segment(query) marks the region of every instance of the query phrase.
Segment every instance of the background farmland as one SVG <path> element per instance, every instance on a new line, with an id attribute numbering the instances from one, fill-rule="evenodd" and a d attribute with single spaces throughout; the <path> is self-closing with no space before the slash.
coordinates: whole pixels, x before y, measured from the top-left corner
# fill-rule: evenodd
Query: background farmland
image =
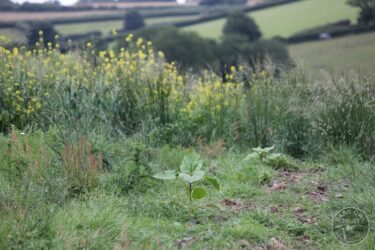
<path id="1" fill-rule="evenodd" d="M 346 4 L 346 0 L 334 0 L 330 1 L 322 0 L 303 0 L 267 9 L 251 12 L 248 14 L 255 19 L 264 35 L 265 38 L 269 38 L 275 36 L 280 36 L 287 37 L 301 31 L 318 26 L 338 21 L 344 19 L 348 19 L 355 23 L 359 10 L 349 6 Z M 225 18 L 197 25 L 190 26 L 185 28 L 187 30 L 192 30 L 198 32 L 200 35 L 216 39 L 220 38 L 221 32 L 225 22 Z"/>

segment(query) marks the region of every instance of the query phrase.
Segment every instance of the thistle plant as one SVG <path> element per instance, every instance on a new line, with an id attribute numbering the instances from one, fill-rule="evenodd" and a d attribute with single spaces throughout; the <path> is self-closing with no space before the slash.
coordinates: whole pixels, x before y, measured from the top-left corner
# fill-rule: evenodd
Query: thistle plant
<path id="1" fill-rule="evenodd" d="M 155 174 L 153 177 L 157 179 L 166 180 L 172 180 L 179 179 L 183 180 L 186 184 L 186 186 L 188 197 L 190 204 L 190 208 L 192 205 L 193 199 L 197 200 L 205 197 L 208 193 L 206 189 L 200 184 L 203 182 L 212 186 L 219 191 L 220 185 L 217 179 L 210 176 L 206 175 L 206 172 L 202 170 L 203 164 L 199 154 L 194 152 L 189 154 L 184 157 L 182 162 L 178 171 L 174 170 L 168 170 Z"/>

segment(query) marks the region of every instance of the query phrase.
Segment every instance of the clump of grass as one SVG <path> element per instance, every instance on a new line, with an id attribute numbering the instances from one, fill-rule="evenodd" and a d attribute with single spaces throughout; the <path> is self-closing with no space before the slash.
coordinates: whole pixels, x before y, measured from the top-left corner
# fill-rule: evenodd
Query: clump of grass
<path id="1" fill-rule="evenodd" d="M 102 170 L 103 159 L 101 155 L 95 155 L 93 154 L 91 145 L 86 138 L 80 138 L 76 144 L 66 143 L 65 142 L 64 147 L 61 153 L 62 164 L 64 170 L 65 180 L 67 184 L 67 190 L 68 194 L 73 196 L 88 192 L 94 189 L 98 184 L 98 172 Z"/>

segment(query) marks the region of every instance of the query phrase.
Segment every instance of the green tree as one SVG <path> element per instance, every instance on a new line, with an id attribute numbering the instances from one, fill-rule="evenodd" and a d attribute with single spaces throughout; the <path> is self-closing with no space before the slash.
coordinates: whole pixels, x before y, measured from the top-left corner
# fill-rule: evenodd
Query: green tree
<path id="1" fill-rule="evenodd" d="M 361 9 L 359 16 L 358 21 L 360 24 L 364 24 L 368 25 L 375 24 L 375 0 L 349 0 L 348 3 L 353 6 L 358 7 Z"/>
<path id="2" fill-rule="evenodd" d="M 128 31 L 133 31 L 141 28 L 145 26 L 144 20 L 142 16 L 139 12 L 135 11 L 130 11 L 125 14 L 124 27 L 125 30 Z"/>
<path id="3" fill-rule="evenodd" d="M 216 43 L 212 40 L 203 38 L 194 32 L 184 32 L 172 27 L 156 27 L 142 30 L 136 35 L 145 38 L 146 40 L 150 40 L 157 49 L 164 52 L 165 56 L 168 61 L 175 61 L 184 69 L 190 69 L 199 70 L 203 68 L 207 68 L 208 65 L 217 58 L 215 53 Z"/>
<path id="4" fill-rule="evenodd" d="M 39 38 L 43 38 L 43 43 L 46 47 L 49 42 L 54 42 L 56 34 L 58 34 L 54 29 L 52 25 L 47 23 L 36 23 L 32 25 L 30 30 L 27 36 L 28 46 L 33 46 L 41 39 Z"/>
<path id="5" fill-rule="evenodd" d="M 292 65 L 292 60 L 291 60 L 286 46 L 279 42 L 275 40 L 261 40 L 250 42 L 242 35 L 235 34 L 233 35 L 229 35 L 224 37 L 223 41 L 220 45 L 218 51 L 220 58 L 220 63 L 222 72 L 228 72 L 230 66 L 235 66 L 241 64 L 246 64 L 251 67 L 255 67 L 263 64 L 269 61 L 276 64 L 280 66 L 286 66 L 288 67 Z"/>
<path id="6" fill-rule="evenodd" d="M 257 25 L 253 19 L 241 11 L 236 11 L 231 13 L 228 17 L 225 25 L 223 29 L 223 32 L 224 36 L 231 35 L 235 34 L 240 35 L 247 37 L 249 41 L 255 41 L 261 38 L 262 35 Z"/>
<path id="7" fill-rule="evenodd" d="M 7 11 L 15 10 L 17 7 L 18 6 L 9 0 L 0 0 L 0 10 Z"/>

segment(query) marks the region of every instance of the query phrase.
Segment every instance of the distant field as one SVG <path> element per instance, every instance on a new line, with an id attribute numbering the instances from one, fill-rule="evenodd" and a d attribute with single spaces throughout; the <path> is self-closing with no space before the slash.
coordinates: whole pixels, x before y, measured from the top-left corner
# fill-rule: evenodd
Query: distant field
<path id="1" fill-rule="evenodd" d="M 92 22 L 78 23 L 66 24 L 56 25 L 55 28 L 64 35 L 68 35 L 72 34 L 83 33 L 94 31 L 100 31 L 104 36 L 109 34 L 113 28 L 118 30 L 123 28 L 123 20 L 116 20 L 114 21 L 106 21 Z M 197 18 L 196 14 L 191 16 L 185 16 L 169 17 L 149 18 L 145 19 L 146 24 L 151 25 L 160 23 L 175 22 Z"/>
<path id="2" fill-rule="evenodd" d="M 101 32 L 103 36 L 109 35 L 113 28 L 118 30 L 123 28 L 123 20 L 117 20 L 115 21 L 105 21 L 93 22 L 77 23 L 56 25 L 55 27 L 57 31 L 63 35 L 67 35 L 97 31 Z M 154 18 L 149 18 L 145 19 L 146 25 L 151 25 L 161 23 L 175 22 L 197 18 L 196 14 L 191 16 L 164 17 Z M 4 35 L 12 41 L 18 42 L 22 42 L 26 40 L 25 34 L 21 31 L 16 29 L 10 28 L 0 28 L 0 35 Z"/>
<path id="3" fill-rule="evenodd" d="M 17 29 L 9 28 L 1 28 L 0 31 L 0 35 L 6 36 L 9 39 L 14 42 L 22 42 L 26 41 L 26 37 L 24 33 L 24 32 L 21 31 Z"/>
<path id="4" fill-rule="evenodd" d="M 117 29 L 121 29 L 123 25 L 123 21 L 119 20 L 115 20 L 117 21 L 104 21 L 94 22 L 76 23 L 57 25 L 55 25 L 56 30 L 62 34 L 64 35 L 68 35 L 81 33 L 85 33 L 95 31 L 99 31 L 103 34 L 101 35 L 106 35 L 110 33 L 113 28 Z"/>
<path id="5" fill-rule="evenodd" d="M 265 38 L 269 38 L 275 36 L 282 36 L 287 37 L 295 33 L 311 28 L 344 19 L 349 19 L 353 22 L 355 22 L 359 10 L 346 4 L 347 0 L 305 0 L 299 2 L 293 3 L 253 12 L 250 14 L 257 22 Z M 225 18 L 207 22 L 202 24 L 194 25 L 183 28 L 185 30 L 194 31 L 198 32 L 201 36 L 217 39 L 221 36 L 222 29 L 225 23 Z"/>
<path id="6" fill-rule="evenodd" d="M 97 16 L 118 15 L 124 13 L 124 10 L 97 10 L 93 11 L 78 11 L 56 12 L 0 12 L 0 22 L 5 22 L 3 21 L 10 22 L 16 21 L 33 20 L 38 20 L 59 19 L 80 18 L 82 17 Z"/>
<path id="7" fill-rule="evenodd" d="M 323 41 L 311 42 L 290 46 L 289 49 L 291 56 L 299 62 L 304 64 L 307 68 L 311 68 L 313 72 L 322 69 L 330 70 L 338 72 L 345 72 L 349 70 L 356 70 L 358 69 L 363 70 L 370 74 L 375 75 L 375 32 L 358 35 L 354 35 L 341 38 Z"/>

